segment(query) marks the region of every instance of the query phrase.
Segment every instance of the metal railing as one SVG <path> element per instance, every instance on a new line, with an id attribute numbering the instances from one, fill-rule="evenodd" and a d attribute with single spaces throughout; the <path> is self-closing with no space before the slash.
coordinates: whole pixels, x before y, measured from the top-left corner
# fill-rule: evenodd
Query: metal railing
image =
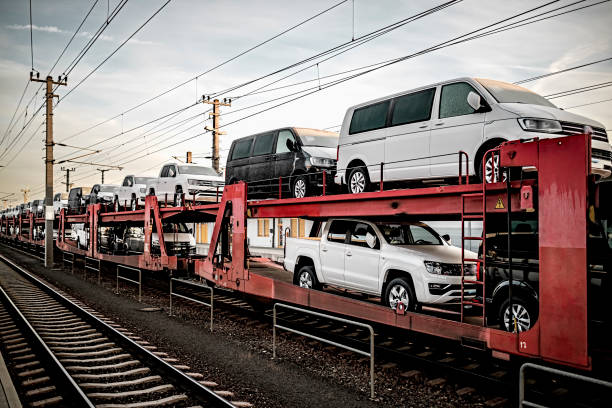
<path id="1" fill-rule="evenodd" d="M 101 282 L 101 261 L 102 260 L 93 258 L 87 257 L 85 257 L 84 271 L 85 273 L 85 280 L 87 277 L 87 270 L 90 270 L 98 273 L 98 284 L 102 283 Z"/>
<path id="2" fill-rule="evenodd" d="M 64 267 L 66 264 L 70 264 L 71 266 L 70 268 L 72 273 L 74 273 L 75 254 L 70 252 L 62 251 L 62 263 Z M 67 257 L 71 257 L 68 260 Z"/>
<path id="3" fill-rule="evenodd" d="M 581 375 L 553 368 L 532 363 L 526 363 L 521 366 L 519 374 L 519 408 L 526 407 L 547 408 L 549 407 L 525 400 L 525 373 L 526 369 L 538 370 L 541 371 L 559 376 L 568 378 L 583 382 L 589 383 L 612 390 L 612 382 L 602 380 Z"/>
<path id="4" fill-rule="evenodd" d="M 142 272 L 140 269 L 129 267 L 122 265 L 117 264 L 116 273 L 116 294 L 119 294 L 119 279 L 138 285 L 138 302 L 141 302 L 142 286 Z M 136 281 L 127 277 L 119 275 L 120 268 L 121 269 L 129 270 L 138 272 L 138 281 Z"/>
<path id="5" fill-rule="evenodd" d="M 374 331 L 371 325 L 346 319 L 312 311 L 281 303 L 275 303 L 273 307 L 273 358 L 276 358 L 276 329 L 278 328 L 319 341 L 363 355 L 370 358 L 370 397 L 374 399 L 375 395 L 374 386 L 375 382 L 374 361 Z M 340 322 L 368 329 L 370 333 L 370 352 L 364 351 L 310 334 L 284 326 L 277 325 L 277 308 L 279 307 L 300 312 L 323 318 Z"/>
<path id="6" fill-rule="evenodd" d="M 179 298 L 199 304 L 210 308 L 210 331 L 213 332 L 213 317 L 214 313 L 213 298 L 214 291 L 212 287 L 180 279 L 170 278 L 169 291 L 169 315 L 172 316 L 172 310 L 173 306 L 172 297 L 175 296 Z M 199 289 L 206 289 L 210 291 L 210 303 L 206 303 L 206 302 L 183 295 L 173 292 L 173 281 L 178 283 L 190 285 L 198 288 Z"/>

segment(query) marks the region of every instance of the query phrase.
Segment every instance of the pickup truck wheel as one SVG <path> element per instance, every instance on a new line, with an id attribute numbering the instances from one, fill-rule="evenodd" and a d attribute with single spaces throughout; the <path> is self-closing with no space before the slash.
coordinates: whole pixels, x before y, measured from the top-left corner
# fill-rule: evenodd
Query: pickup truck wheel
<path id="1" fill-rule="evenodd" d="M 349 193 L 355 194 L 360 193 L 367 191 L 369 183 L 369 180 L 366 169 L 363 167 L 357 167 L 350 172 L 347 185 Z"/>
<path id="2" fill-rule="evenodd" d="M 398 303 L 403 302 L 405 311 L 412 311 L 416 310 L 417 304 L 415 295 L 411 285 L 406 278 L 394 278 L 387 286 L 385 292 L 384 301 L 391 309 L 396 310 Z"/>
<path id="3" fill-rule="evenodd" d="M 293 184 L 292 191 L 294 199 L 295 198 L 302 198 L 307 196 L 308 194 L 308 183 L 305 177 L 303 176 L 299 176 L 294 179 Z"/>
<path id="4" fill-rule="evenodd" d="M 117 198 L 115 198 L 114 203 L 114 210 L 115 212 L 119 212 L 119 202 Z"/>
<path id="5" fill-rule="evenodd" d="M 524 332 L 530 329 L 534 324 L 537 318 L 537 309 L 533 307 L 531 303 L 520 297 L 513 297 L 512 304 L 512 317 L 510 317 L 510 302 L 507 298 L 502 304 L 499 311 L 499 320 L 501 323 L 503 329 L 509 332 Z"/>
<path id="6" fill-rule="evenodd" d="M 296 273 L 294 277 L 294 283 L 299 286 L 303 288 L 314 289 L 319 289 L 319 283 L 318 283 L 314 269 L 312 266 L 302 266 Z"/>
<path id="7" fill-rule="evenodd" d="M 136 210 L 138 206 L 137 203 L 136 199 L 134 198 L 132 198 L 131 201 L 131 210 L 134 211 Z"/>
<path id="8" fill-rule="evenodd" d="M 182 207 L 183 205 L 182 195 L 182 191 L 177 191 L 174 196 L 174 206 L 177 207 Z"/>

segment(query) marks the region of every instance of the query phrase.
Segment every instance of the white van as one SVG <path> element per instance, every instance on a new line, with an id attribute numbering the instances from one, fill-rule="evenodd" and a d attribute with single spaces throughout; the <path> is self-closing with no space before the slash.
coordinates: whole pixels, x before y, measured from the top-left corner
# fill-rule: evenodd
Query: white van
<path id="1" fill-rule="evenodd" d="M 483 180 L 481 160 L 485 152 L 505 141 L 535 138 L 547 138 L 592 132 L 592 172 L 604 178 L 609 177 L 612 171 L 612 149 L 603 125 L 597 121 L 559 109 L 545 98 L 529 90 L 512 84 L 486 79 L 460 78 L 381 98 L 349 108 L 343 122 L 339 139 L 336 184 L 346 185 L 350 194 L 367 191 L 369 184 L 380 182 L 381 164 L 383 162 L 383 181 L 427 180 L 452 178 L 458 175 L 458 151 L 465 151 L 469 156 L 469 174 Z M 495 173 L 489 155 L 484 178 L 487 182 L 499 181 L 499 175 Z"/>

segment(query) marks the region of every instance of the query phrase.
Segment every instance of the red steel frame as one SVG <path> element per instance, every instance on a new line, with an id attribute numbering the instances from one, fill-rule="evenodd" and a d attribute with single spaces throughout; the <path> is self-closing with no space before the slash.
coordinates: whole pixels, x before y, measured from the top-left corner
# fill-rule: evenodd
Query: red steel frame
<path id="1" fill-rule="evenodd" d="M 506 201 L 507 191 L 504 183 L 486 184 L 484 199 L 476 193 L 484 192 L 481 184 L 462 185 L 297 199 L 254 201 L 246 202 L 246 184 L 227 185 L 219 208 L 207 259 L 195 261 L 195 273 L 219 285 L 257 296 L 354 317 L 455 340 L 474 340 L 482 342 L 493 351 L 535 358 L 590 370 L 587 336 L 587 298 L 586 221 L 590 164 L 590 137 L 585 135 L 551 139 L 506 143 L 499 148 L 500 167 L 518 167 L 533 166 L 538 169 L 538 205 L 540 250 L 540 291 L 539 318 L 533 328 L 523 333 L 513 333 L 416 313 L 399 314 L 388 308 L 319 291 L 309 290 L 251 272 L 246 261 L 246 217 L 265 218 L 300 217 L 309 218 L 344 217 L 373 217 L 401 215 L 423 219 L 430 218 L 460 217 L 462 213 L 493 213 L 507 210 L 495 208 L 498 200 Z M 522 197 L 533 194 L 533 180 L 512 182 L 511 195 L 513 212 L 531 210 L 532 202 Z M 220 249 L 228 247 L 231 229 L 231 254 Z"/>
<path id="2" fill-rule="evenodd" d="M 149 270 L 175 269 L 186 260 L 167 255 L 160 235 L 161 255 L 151 255 L 150 247 L 153 224 L 160 232 L 162 220 L 171 221 L 202 222 L 216 220 L 207 258 L 193 260 L 196 274 L 219 285 L 259 297 L 309 307 L 454 340 L 477 340 L 493 351 L 541 359 L 584 369 L 590 368 L 587 333 L 587 299 L 586 220 L 590 166 L 590 138 L 587 134 L 561 138 L 506 143 L 499 148 L 500 167 L 535 166 L 538 171 L 538 180 L 513 181 L 511 188 L 512 212 L 525 211 L 532 208 L 532 200 L 525 199 L 526 194 L 532 196 L 537 185 L 540 247 L 540 286 L 539 319 L 530 331 L 516 334 L 472 324 L 415 313 L 399 314 L 388 308 L 324 292 L 309 290 L 252 272 L 247 263 L 246 222 L 248 217 L 259 218 L 301 217 L 305 218 L 405 216 L 417 219 L 460 219 L 462 213 L 493 213 L 507 210 L 495 208 L 498 201 L 507 202 L 507 192 L 505 183 L 460 185 L 374 192 L 294 199 L 247 201 L 246 185 L 242 183 L 226 186 L 220 203 L 176 208 L 161 207 L 155 197 L 147 197 L 142 210 L 103 214 L 101 205 L 91 205 L 83 216 L 60 213 L 57 244 L 59 249 L 81 255 Z M 97 246 L 97 226 L 124 222 L 142 223 L 145 228 L 145 252 L 139 255 L 119 256 L 99 253 Z M 87 250 L 79 250 L 64 239 L 66 225 L 81 222 L 89 225 L 91 244 Z M 24 218 L 3 220 L 3 236 L 7 236 L 9 224 L 24 225 Z M 36 221 L 29 218 L 29 231 Z"/>

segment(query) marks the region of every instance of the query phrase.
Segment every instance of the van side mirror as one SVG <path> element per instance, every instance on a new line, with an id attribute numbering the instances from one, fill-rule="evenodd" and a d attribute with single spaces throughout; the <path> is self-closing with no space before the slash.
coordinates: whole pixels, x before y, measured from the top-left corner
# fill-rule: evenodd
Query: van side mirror
<path id="1" fill-rule="evenodd" d="M 449 234 L 445 234 L 440 237 L 449 244 L 452 244 L 451 239 Z"/>
<path id="2" fill-rule="evenodd" d="M 297 147 L 292 139 L 287 139 L 286 141 L 286 145 L 289 150 L 289 151 L 293 152 L 297 151 Z"/>
<path id="3" fill-rule="evenodd" d="M 467 96 L 467 103 L 476 111 L 478 111 L 481 107 L 481 98 L 479 95 L 472 91 L 470 91 Z"/>

